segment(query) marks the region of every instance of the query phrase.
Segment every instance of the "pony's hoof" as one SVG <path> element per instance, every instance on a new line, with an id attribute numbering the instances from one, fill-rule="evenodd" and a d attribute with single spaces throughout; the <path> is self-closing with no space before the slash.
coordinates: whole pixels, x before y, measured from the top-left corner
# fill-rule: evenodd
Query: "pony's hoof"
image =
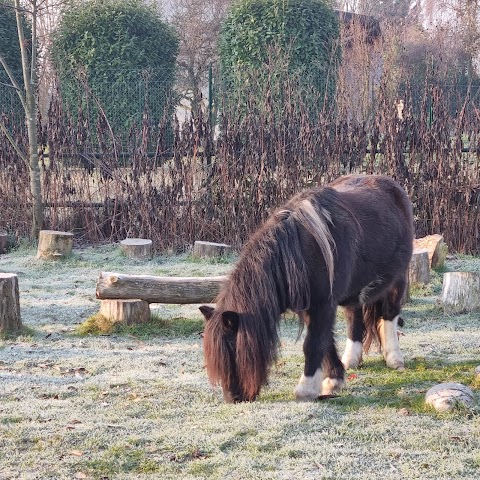
<path id="1" fill-rule="evenodd" d="M 303 375 L 300 380 L 294 391 L 295 397 L 297 401 L 308 401 L 316 399 L 319 396 L 323 377 L 322 370 L 318 369 L 315 374 L 315 375 L 311 377 Z"/>
<path id="2" fill-rule="evenodd" d="M 322 395 L 331 395 L 339 392 L 345 387 L 346 383 L 344 379 L 338 378 L 333 378 L 327 377 L 323 380 L 322 385 Z"/>
<path id="3" fill-rule="evenodd" d="M 299 392 L 296 388 L 294 392 L 295 396 L 295 400 L 298 402 L 306 402 L 315 400 L 319 395 L 318 393 L 314 394 L 313 392 Z"/>
<path id="4" fill-rule="evenodd" d="M 402 354 L 399 352 L 391 352 L 391 353 L 387 355 L 385 359 L 387 367 L 396 370 L 400 371 L 404 371 L 405 370 L 404 361 Z"/>

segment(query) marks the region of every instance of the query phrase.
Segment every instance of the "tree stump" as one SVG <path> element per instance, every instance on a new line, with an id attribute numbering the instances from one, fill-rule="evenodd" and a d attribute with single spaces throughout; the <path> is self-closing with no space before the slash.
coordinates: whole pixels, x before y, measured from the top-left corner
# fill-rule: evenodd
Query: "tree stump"
<path id="1" fill-rule="evenodd" d="M 425 400 L 426 404 L 431 405 L 439 412 L 445 412 L 453 409 L 456 405 L 471 406 L 474 404 L 474 396 L 471 389 L 462 384 L 450 382 L 452 383 L 445 383 L 439 384 L 429 389 L 426 393 Z"/>
<path id="2" fill-rule="evenodd" d="M 6 233 L 2 232 L 0 232 L 0 254 L 6 253 L 7 249 L 8 237 Z"/>
<path id="3" fill-rule="evenodd" d="M 231 252 L 231 246 L 224 244 L 211 242 L 199 241 L 194 242 L 193 256 L 199 258 L 209 258 L 220 257 L 226 255 Z"/>
<path id="4" fill-rule="evenodd" d="M 16 274 L 4 273 L 0 273 L 0 334 L 5 334 L 19 332 L 22 327 L 20 312 L 19 293 L 18 278 Z"/>
<path id="5" fill-rule="evenodd" d="M 411 284 L 428 284 L 430 280 L 430 271 L 428 253 L 427 249 L 414 249 L 411 260 L 409 266 L 408 282 L 411 286 Z"/>
<path id="6" fill-rule="evenodd" d="M 480 310 L 480 273 L 470 272 L 446 272 L 443 278 L 443 285 L 441 299 L 445 313 L 466 313 Z"/>
<path id="7" fill-rule="evenodd" d="M 113 323 L 123 323 L 127 325 L 138 324 L 148 322 L 150 319 L 150 310 L 149 303 L 145 301 L 137 299 L 130 299 L 128 300 L 122 299 L 116 300 L 101 300 L 100 310 L 100 314 L 105 317 Z"/>
<path id="8" fill-rule="evenodd" d="M 129 258 L 143 260 L 151 260 L 153 255 L 152 250 L 152 240 L 148 239 L 136 238 L 128 238 L 121 241 L 120 244 L 121 251 Z"/>
<path id="9" fill-rule="evenodd" d="M 37 254 L 37 259 L 60 259 L 69 256 L 72 251 L 74 237 L 73 233 L 67 232 L 47 230 L 42 230 L 39 234 L 39 238 Z"/>
<path id="10" fill-rule="evenodd" d="M 415 239 L 413 243 L 414 249 L 426 249 L 428 252 L 430 267 L 434 269 L 443 267 L 446 257 L 448 253 L 448 246 L 445 244 L 443 236 L 439 234 L 434 234 L 419 239 Z"/>

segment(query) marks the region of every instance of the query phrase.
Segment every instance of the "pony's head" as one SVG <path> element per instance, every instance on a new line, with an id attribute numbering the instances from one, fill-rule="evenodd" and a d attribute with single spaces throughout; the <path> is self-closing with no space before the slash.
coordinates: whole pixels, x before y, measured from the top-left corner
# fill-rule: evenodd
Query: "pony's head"
<path id="1" fill-rule="evenodd" d="M 226 402 L 254 401 L 258 395 L 262 385 L 266 382 L 270 363 L 269 354 L 261 350 L 261 345 L 258 341 L 258 335 L 247 330 L 242 319 L 242 314 L 233 311 L 217 309 L 207 306 L 201 306 L 200 310 L 206 319 L 205 329 L 203 338 L 204 346 L 204 355 L 207 372 L 210 380 L 213 384 L 220 384 L 223 390 L 223 395 Z"/>

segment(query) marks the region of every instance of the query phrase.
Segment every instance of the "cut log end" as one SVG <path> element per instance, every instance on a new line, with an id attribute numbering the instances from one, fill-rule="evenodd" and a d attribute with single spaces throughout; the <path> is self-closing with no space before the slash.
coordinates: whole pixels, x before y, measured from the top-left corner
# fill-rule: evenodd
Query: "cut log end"
<path id="1" fill-rule="evenodd" d="M 3 335 L 19 332 L 22 328 L 20 311 L 18 279 L 17 275 L 8 273 L 0 273 L 0 334 Z"/>
<path id="2" fill-rule="evenodd" d="M 428 255 L 431 268 L 436 269 L 443 267 L 448 253 L 448 246 L 445 244 L 443 236 L 439 234 L 434 234 L 414 240 L 414 249 L 425 249 L 428 251 Z"/>
<path id="3" fill-rule="evenodd" d="M 119 299 L 115 300 L 102 300 L 100 307 L 100 314 L 107 318 L 111 323 L 122 323 L 128 325 L 139 324 L 148 322 L 150 319 L 150 308 L 148 302 L 137 299 L 132 299 L 126 300 Z"/>
<path id="4" fill-rule="evenodd" d="M 199 241 L 195 241 L 193 251 L 193 256 L 199 258 L 210 258 L 221 257 L 227 255 L 232 252 L 231 246 L 224 244 L 211 242 Z"/>
<path id="5" fill-rule="evenodd" d="M 448 272 L 444 274 L 441 300 L 445 313 L 453 314 L 474 312 L 475 311 L 480 311 L 480 273 L 474 272 Z"/>
<path id="6" fill-rule="evenodd" d="M 134 238 L 128 238 L 121 241 L 120 244 L 121 251 L 129 258 L 143 260 L 148 260 L 152 259 L 153 255 L 152 242 L 150 239 Z"/>
<path id="7" fill-rule="evenodd" d="M 42 259 L 51 260 L 60 259 L 69 256 L 72 251 L 74 236 L 72 233 L 59 231 L 43 230 L 39 234 L 39 238 L 37 254 L 37 259 Z"/>

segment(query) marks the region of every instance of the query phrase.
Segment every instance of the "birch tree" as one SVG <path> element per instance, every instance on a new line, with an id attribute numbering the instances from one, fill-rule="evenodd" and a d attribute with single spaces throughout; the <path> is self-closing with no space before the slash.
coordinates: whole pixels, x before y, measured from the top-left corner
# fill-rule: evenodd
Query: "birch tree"
<path id="1" fill-rule="evenodd" d="M 9 86 L 15 90 L 20 100 L 25 116 L 28 138 L 28 150 L 26 151 L 16 142 L 4 123 L 0 120 L 0 130 L 8 139 L 23 162 L 28 166 L 30 175 L 30 190 L 32 202 L 32 224 L 31 233 L 33 237 L 37 236 L 43 224 L 43 207 L 41 173 L 39 163 L 39 152 L 37 134 L 37 91 L 36 84 L 38 77 L 37 48 L 38 40 L 37 27 L 40 14 L 45 7 L 46 0 L 28 0 L 23 3 L 18 0 L 3 1 L 3 6 L 14 9 L 18 35 L 22 68 L 22 81 L 15 74 L 1 50 L 0 53 L 0 64 L 3 68 L 9 80 Z M 31 22 L 31 32 L 27 34 L 24 23 L 25 17 Z"/>

